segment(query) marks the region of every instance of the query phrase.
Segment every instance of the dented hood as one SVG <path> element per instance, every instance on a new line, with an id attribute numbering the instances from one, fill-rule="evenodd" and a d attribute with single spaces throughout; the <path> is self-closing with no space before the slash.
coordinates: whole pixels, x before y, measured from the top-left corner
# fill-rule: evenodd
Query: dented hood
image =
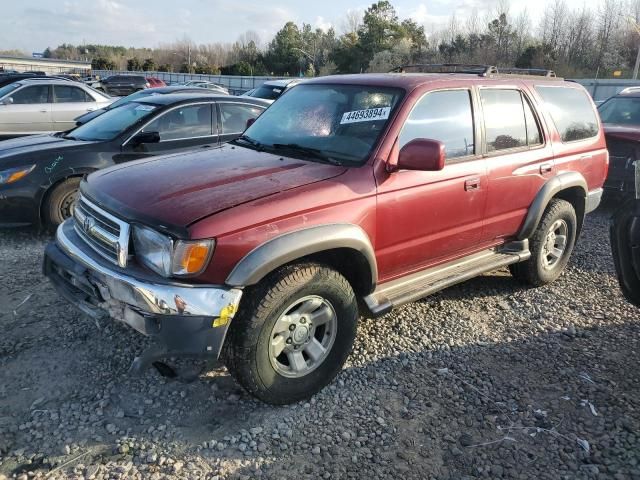
<path id="1" fill-rule="evenodd" d="M 331 165 L 279 156 L 238 146 L 227 145 L 218 149 L 195 151 L 178 155 L 156 157 L 129 163 L 96 172 L 90 175 L 82 188 L 85 193 L 106 208 L 130 220 L 138 220 L 144 223 L 157 223 L 161 226 L 185 227 L 201 219 L 235 206 L 291 189 L 335 177 L 346 171 L 345 167 Z"/>

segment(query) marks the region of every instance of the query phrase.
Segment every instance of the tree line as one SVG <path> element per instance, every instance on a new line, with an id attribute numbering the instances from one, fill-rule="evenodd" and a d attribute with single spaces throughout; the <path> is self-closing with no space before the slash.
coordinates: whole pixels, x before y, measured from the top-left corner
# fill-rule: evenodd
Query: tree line
<path id="1" fill-rule="evenodd" d="M 126 48 L 121 46 L 93 45 L 76 46 L 65 44 L 45 51 L 45 57 L 69 59 L 91 59 L 93 68 L 98 70 L 167 71 L 212 74 L 245 75 L 311 76 L 338 73 L 384 72 L 400 65 L 418 63 L 470 63 L 512 67 L 553 69 L 560 75 L 574 77 L 610 76 L 621 72 L 621 76 L 628 76 L 633 67 L 640 39 L 640 0 L 603 0 L 596 6 L 586 4 L 576 9 L 570 9 L 564 0 L 549 3 L 541 18 L 534 23 L 526 11 L 514 15 L 510 12 L 508 0 L 502 0 L 492 9 L 484 11 L 473 10 L 462 20 L 452 15 L 445 27 L 433 28 L 427 33 L 424 26 L 410 18 L 400 19 L 393 5 L 388 0 L 380 0 L 362 12 L 350 11 L 344 16 L 339 35 L 335 28 L 323 29 L 288 21 L 269 41 L 264 42 L 256 32 L 249 30 L 232 43 L 195 44 L 188 38 L 153 48 Z"/>

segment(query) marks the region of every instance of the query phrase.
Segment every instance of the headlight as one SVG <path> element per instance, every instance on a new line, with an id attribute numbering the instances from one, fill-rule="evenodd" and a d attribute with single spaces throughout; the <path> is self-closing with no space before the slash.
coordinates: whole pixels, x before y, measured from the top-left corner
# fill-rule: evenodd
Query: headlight
<path id="1" fill-rule="evenodd" d="M 174 241 L 170 238 L 146 227 L 133 226 L 133 239 L 136 256 L 148 267 L 157 273 L 166 277 L 175 276 L 190 276 L 199 274 L 205 269 L 212 255 L 215 245 L 215 240 L 198 240 L 190 241 L 178 240 Z"/>
<path id="2" fill-rule="evenodd" d="M 36 165 L 33 165 L 25 167 L 17 167 L 1 171 L 0 172 L 0 185 L 5 184 L 9 184 L 19 180 L 24 177 L 28 174 L 34 169 Z"/>

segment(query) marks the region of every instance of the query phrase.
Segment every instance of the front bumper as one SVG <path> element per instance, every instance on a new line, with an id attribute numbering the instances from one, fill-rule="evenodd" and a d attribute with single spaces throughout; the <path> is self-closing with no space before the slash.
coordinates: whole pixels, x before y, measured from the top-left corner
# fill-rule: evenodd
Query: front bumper
<path id="1" fill-rule="evenodd" d="M 38 190 L 33 188 L 30 184 L 23 182 L 16 182 L 15 184 L 5 185 L 0 187 L 0 228 L 11 227 L 17 227 L 31 225 L 39 225 L 40 221 L 39 214 L 39 202 L 41 195 Z"/>
<path id="2" fill-rule="evenodd" d="M 134 361 L 133 370 L 141 370 L 160 358 L 175 356 L 200 356 L 218 359 L 229 324 L 238 308 L 243 290 L 221 286 L 188 285 L 152 275 L 146 271 L 133 267 L 123 270 L 97 257 L 73 229 L 73 220 L 68 220 L 59 227 L 56 234 L 56 241 L 49 244 L 45 251 L 43 270 L 60 294 L 87 314 L 95 318 L 109 316 L 156 340 L 155 345 Z"/>

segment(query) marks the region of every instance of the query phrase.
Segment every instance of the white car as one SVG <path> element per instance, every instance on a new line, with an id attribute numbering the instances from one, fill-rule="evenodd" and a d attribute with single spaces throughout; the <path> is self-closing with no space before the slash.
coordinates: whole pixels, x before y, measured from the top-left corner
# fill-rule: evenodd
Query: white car
<path id="1" fill-rule="evenodd" d="M 268 81 L 258 87 L 248 91 L 242 95 L 266 100 L 272 103 L 273 102 L 288 89 L 304 81 L 300 79 L 283 79 L 281 80 L 276 80 Z"/>
<path id="2" fill-rule="evenodd" d="M 0 138 L 8 138 L 24 135 L 64 131 L 75 127 L 75 118 L 85 113 L 111 105 L 116 100 L 81 83 L 62 80 L 36 79 L 29 79 L 16 82 L 0 88 Z"/>

